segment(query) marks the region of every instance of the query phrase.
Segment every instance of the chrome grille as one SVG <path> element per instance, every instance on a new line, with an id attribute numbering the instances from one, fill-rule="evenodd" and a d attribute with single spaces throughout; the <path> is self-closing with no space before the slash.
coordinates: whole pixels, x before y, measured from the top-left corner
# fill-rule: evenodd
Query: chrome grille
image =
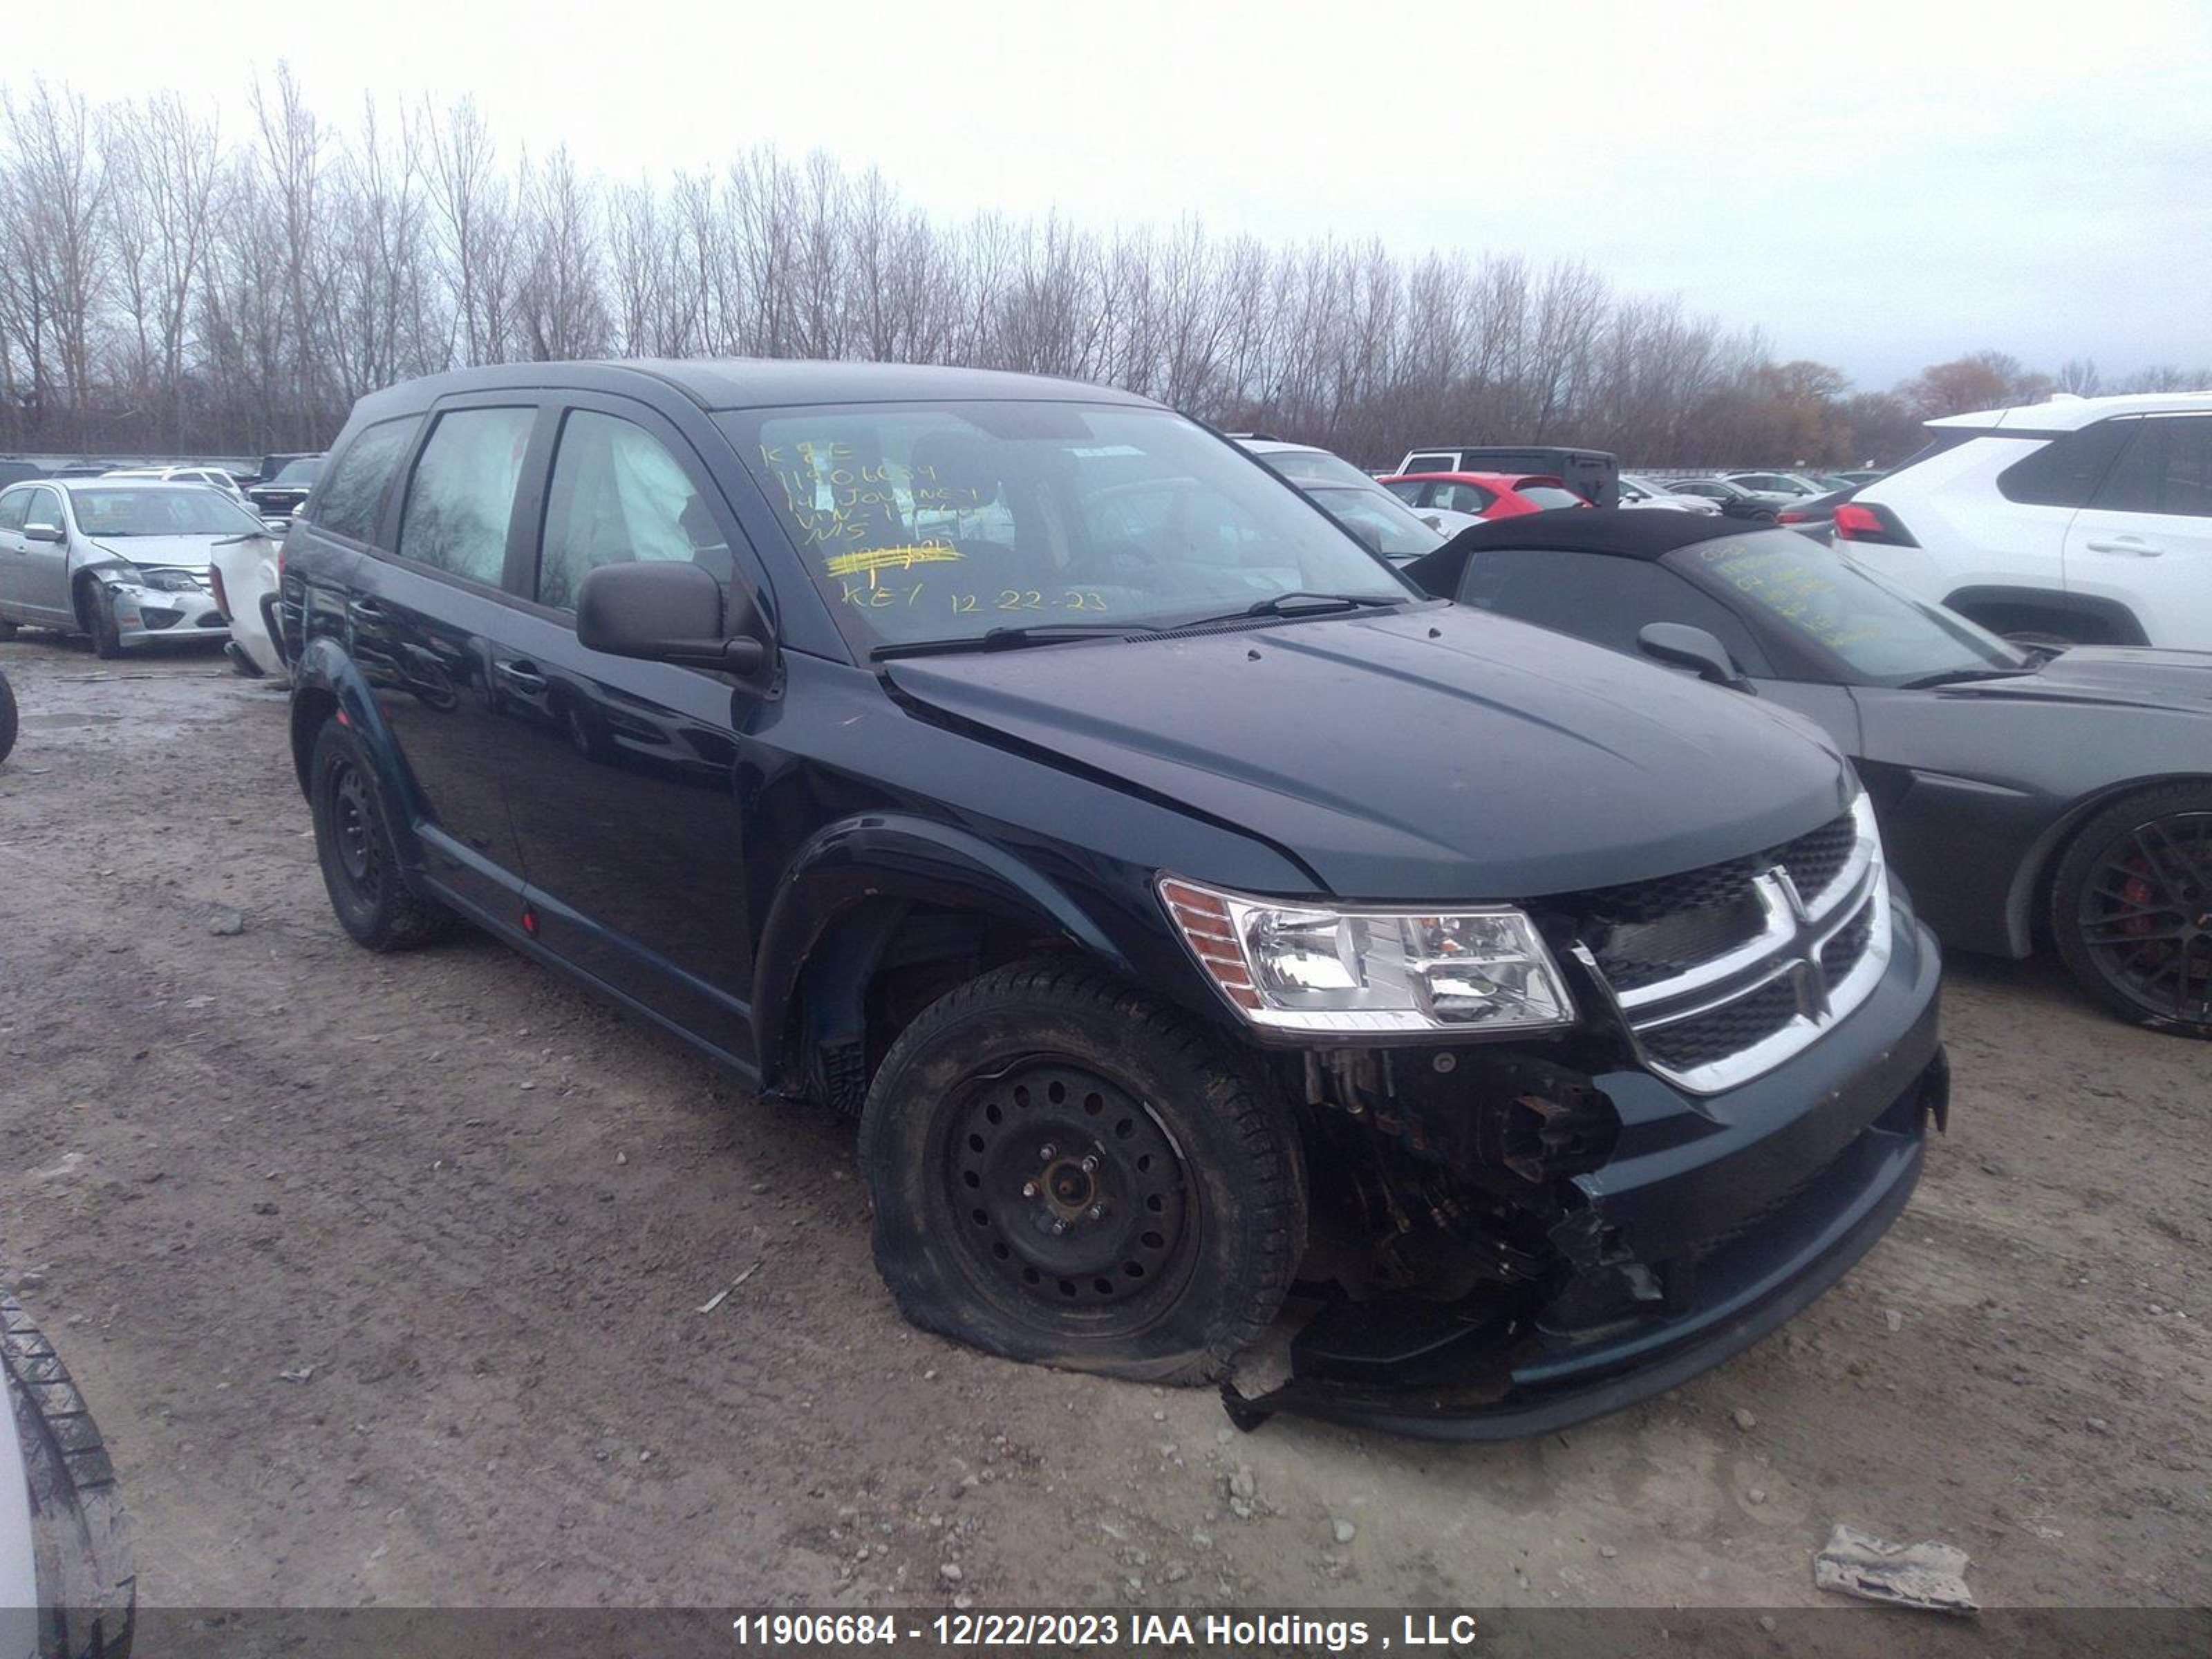
<path id="1" fill-rule="evenodd" d="M 1886 872 L 1871 808 L 1863 794 L 1846 815 L 1758 859 L 1735 860 L 1686 875 L 1587 896 L 1582 957 L 1606 980 L 1647 1064 L 1658 1074 L 1694 1093 L 1711 1093 L 1741 1085 L 1799 1052 L 1865 1000 L 1888 962 L 1890 923 Z"/>

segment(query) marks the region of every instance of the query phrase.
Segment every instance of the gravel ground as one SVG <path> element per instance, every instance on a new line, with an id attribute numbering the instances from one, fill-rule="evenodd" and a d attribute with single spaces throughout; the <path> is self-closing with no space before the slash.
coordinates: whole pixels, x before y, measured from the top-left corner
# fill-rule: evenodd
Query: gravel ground
<path id="1" fill-rule="evenodd" d="M 331 919 L 284 745 L 284 696 L 202 653 L 102 665 L 80 647 L 27 635 L 0 648 L 23 706 L 22 741 L 0 772 L 0 1272 L 64 1352 L 106 1431 L 138 1522 L 143 1599 L 165 1606 L 1079 1603 L 1778 1607 L 1815 1605 L 1808 1562 L 1833 1522 L 1964 1547 L 1985 1605 L 2172 1607 L 2212 1601 L 2211 1281 L 2212 1048 L 2132 1030 L 2095 1012 L 2049 967 L 1960 960 L 1948 977 L 1954 1116 L 1911 1212 L 1862 1266 L 1780 1336 L 1659 1401 L 1558 1437 L 1492 1448 L 1445 1448 L 1285 1421 L 1236 1436 L 1212 1398 L 1021 1368 L 956 1349 L 902 1324 L 872 1268 L 848 1125 L 763 1104 L 704 1061 L 483 939 L 383 959 L 353 947 Z"/>

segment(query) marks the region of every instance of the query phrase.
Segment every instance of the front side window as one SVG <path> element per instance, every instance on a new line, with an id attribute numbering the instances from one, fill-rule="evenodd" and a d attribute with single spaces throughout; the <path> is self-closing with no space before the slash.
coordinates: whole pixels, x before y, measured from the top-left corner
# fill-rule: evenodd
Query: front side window
<path id="1" fill-rule="evenodd" d="M 63 511 L 58 493 L 50 489 L 38 489 L 28 492 L 29 500 L 23 527 L 27 530 L 44 529 L 60 532 L 64 527 Z"/>
<path id="2" fill-rule="evenodd" d="M 322 529 L 361 542 L 374 541 L 389 483 L 406 453 L 420 422 L 415 416 L 382 422 L 364 428 L 341 453 L 328 479 L 316 494 L 314 520 Z"/>
<path id="3" fill-rule="evenodd" d="M 931 404 L 874 404 L 738 412 L 721 419 L 848 639 L 862 649 L 921 641 L 976 640 L 993 629 L 1063 623 L 1154 629 L 1240 611 L 1297 592 L 1408 604 L 1419 598 L 1375 557 L 1273 476 L 1179 415 L 1143 407 L 1012 401 Z"/>
<path id="4" fill-rule="evenodd" d="M 489 586 L 501 584 L 516 489 L 537 412 L 527 407 L 452 410 L 440 416 L 410 481 L 397 549 L 400 556 Z"/>
<path id="5" fill-rule="evenodd" d="M 2212 416 L 2152 417 L 2125 422 L 2134 431 L 2093 498 L 2093 506 L 2103 510 L 2195 517 L 2212 517 Z"/>
<path id="6" fill-rule="evenodd" d="M 689 561 L 700 563 L 726 582 L 732 574 L 731 553 L 726 539 L 683 466 L 655 437 L 629 420 L 578 409 L 566 415 L 550 482 L 538 580 L 538 599 L 550 607 L 573 611 L 584 576 L 604 565 L 646 561 Z"/>
<path id="7" fill-rule="evenodd" d="M 1661 564 L 1616 556 L 1547 550 L 1484 550 L 1468 559 L 1459 596 L 1461 602 L 1566 634 L 1629 654 L 1642 654 L 1638 635 L 1650 623 L 1673 622 L 1704 628 L 1719 639 L 1747 672 L 1766 672 L 1766 661 L 1747 629 L 1720 603 Z"/>
<path id="8" fill-rule="evenodd" d="M 1668 562 L 1758 614 L 1779 635 L 1794 640 L 1814 658 L 1836 665 L 1838 678 L 1855 683 L 1898 685 L 1940 676 L 2019 671 L 2027 666 L 2022 653 L 1961 616 L 1910 595 L 1845 556 L 1788 530 L 1768 530 L 1698 543 L 1668 556 Z"/>
<path id="9" fill-rule="evenodd" d="M 78 527 L 85 536 L 105 538 L 188 535 L 230 537 L 266 534 L 261 521 L 225 496 L 195 484 L 163 483 L 136 485 L 76 488 L 70 491 Z"/>

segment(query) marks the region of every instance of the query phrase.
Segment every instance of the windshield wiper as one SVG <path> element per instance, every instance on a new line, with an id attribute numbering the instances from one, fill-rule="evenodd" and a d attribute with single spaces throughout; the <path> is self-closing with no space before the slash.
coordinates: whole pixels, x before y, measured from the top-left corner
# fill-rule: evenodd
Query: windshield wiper
<path id="1" fill-rule="evenodd" d="M 1177 632 L 1245 619 L 1271 617 L 1282 617 L 1331 615 L 1370 608 L 1391 608 L 1413 602 L 1413 595 L 1385 598 L 1370 595 L 1341 594 L 1301 591 L 1275 594 L 1238 611 L 1175 624 L 1170 631 Z"/>
<path id="2" fill-rule="evenodd" d="M 1044 623 L 1028 626 L 1005 626 L 994 628 L 979 635 L 884 644 L 871 650 L 870 659 L 878 661 L 906 657 L 969 652 L 987 652 L 1099 638 L 1127 637 L 1158 632 L 1157 629 L 1137 624 L 1109 623 Z"/>
<path id="3" fill-rule="evenodd" d="M 1899 689 L 1910 690 L 1936 689 L 1950 685 L 2018 677 L 2034 672 L 2033 665 L 2013 668 L 1983 668 L 1948 671 L 1931 674 L 1905 682 Z"/>

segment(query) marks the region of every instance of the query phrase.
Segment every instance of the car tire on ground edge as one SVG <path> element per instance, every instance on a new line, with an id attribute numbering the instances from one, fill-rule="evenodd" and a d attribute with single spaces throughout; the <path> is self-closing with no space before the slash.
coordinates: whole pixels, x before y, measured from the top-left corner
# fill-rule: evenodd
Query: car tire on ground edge
<path id="1" fill-rule="evenodd" d="M 28 1479 L 41 1601 L 40 1653 L 66 1654 L 73 1659 L 127 1659 L 132 1642 L 137 1601 L 132 1528 L 120 1501 L 112 1462 L 85 1402 L 55 1352 L 12 1297 L 0 1294 L 0 1392 L 8 1395 Z"/>

